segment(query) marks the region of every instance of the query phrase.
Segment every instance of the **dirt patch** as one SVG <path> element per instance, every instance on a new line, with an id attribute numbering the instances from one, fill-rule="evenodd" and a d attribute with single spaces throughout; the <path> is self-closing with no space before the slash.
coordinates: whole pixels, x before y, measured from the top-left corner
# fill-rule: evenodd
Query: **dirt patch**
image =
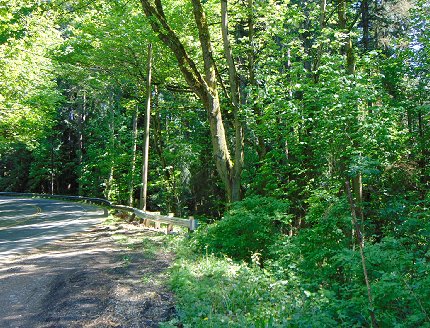
<path id="1" fill-rule="evenodd" d="M 175 316 L 173 297 L 165 286 L 166 272 L 174 255 L 160 248 L 162 241 L 156 234 L 133 225 L 99 226 L 89 232 L 81 233 L 38 249 L 29 254 L 14 259 L 0 260 L 0 327 L 131 327 L 158 327 L 160 322 L 168 321 Z"/>

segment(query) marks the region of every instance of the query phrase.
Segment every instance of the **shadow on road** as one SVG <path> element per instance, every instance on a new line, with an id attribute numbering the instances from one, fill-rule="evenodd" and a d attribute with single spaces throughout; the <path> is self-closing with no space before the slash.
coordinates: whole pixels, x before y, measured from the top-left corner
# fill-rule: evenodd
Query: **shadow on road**
<path id="1" fill-rule="evenodd" d="M 17 199 L 5 197 L 0 197 L 0 255 L 3 259 L 8 256 L 15 255 L 42 245 L 88 229 L 101 222 L 104 217 L 107 216 L 107 211 L 101 208 L 90 205 L 53 200 L 39 199 Z"/>

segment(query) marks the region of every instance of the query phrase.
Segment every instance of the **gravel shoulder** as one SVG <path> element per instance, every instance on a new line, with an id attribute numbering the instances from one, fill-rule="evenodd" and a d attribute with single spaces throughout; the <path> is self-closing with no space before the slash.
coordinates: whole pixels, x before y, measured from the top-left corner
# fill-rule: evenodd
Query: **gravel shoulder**
<path id="1" fill-rule="evenodd" d="M 165 286 L 167 278 L 166 272 L 174 256 L 162 247 L 163 240 L 160 235 L 131 224 L 117 223 L 108 226 L 98 225 L 92 230 L 80 233 L 36 249 L 25 255 L 0 260 L 0 327 L 131 327 L 158 327 L 160 322 L 168 321 L 175 316 L 175 312 L 173 296 Z"/>

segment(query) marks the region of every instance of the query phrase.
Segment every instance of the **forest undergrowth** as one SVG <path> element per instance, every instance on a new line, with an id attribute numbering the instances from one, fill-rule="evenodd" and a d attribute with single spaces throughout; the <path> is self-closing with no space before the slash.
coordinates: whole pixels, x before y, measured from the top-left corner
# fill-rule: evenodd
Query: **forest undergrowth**
<path id="1" fill-rule="evenodd" d="M 288 221 L 288 204 L 267 198 L 254 197 L 235 204 L 226 214 L 224 219 L 212 225 L 201 225 L 198 231 L 189 237 L 174 237 L 173 241 L 177 254 L 177 259 L 171 270 L 171 287 L 176 294 L 178 318 L 163 327 L 172 327 L 180 322 L 186 327 L 371 327 L 370 309 L 374 312 L 378 327 L 430 327 L 429 311 L 430 307 L 429 245 L 430 231 L 428 212 L 417 212 L 418 208 L 429 205 L 429 199 L 408 207 L 404 207 L 391 218 L 397 222 L 380 237 L 369 234 L 366 239 L 365 252 L 373 300 L 373 309 L 369 305 L 358 247 L 352 243 L 350 215 L 346 199 L 335 197 L 328 199 L 315 198 L 306 220 L 308 227 L 291 236 L 282 232 Z"/>

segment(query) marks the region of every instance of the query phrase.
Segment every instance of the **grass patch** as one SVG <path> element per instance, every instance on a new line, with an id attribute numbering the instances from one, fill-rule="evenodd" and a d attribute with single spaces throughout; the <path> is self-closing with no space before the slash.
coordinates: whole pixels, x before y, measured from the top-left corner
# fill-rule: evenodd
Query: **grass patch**
<path id="1" fill-rule="evenodd" d="M 104 221 L 103 219 L 102 225 L 107 226 L 115 225 L 116 224 L 123 223 L 124 221 L 124 220 L 110 213 L 105 219 Z"/>

